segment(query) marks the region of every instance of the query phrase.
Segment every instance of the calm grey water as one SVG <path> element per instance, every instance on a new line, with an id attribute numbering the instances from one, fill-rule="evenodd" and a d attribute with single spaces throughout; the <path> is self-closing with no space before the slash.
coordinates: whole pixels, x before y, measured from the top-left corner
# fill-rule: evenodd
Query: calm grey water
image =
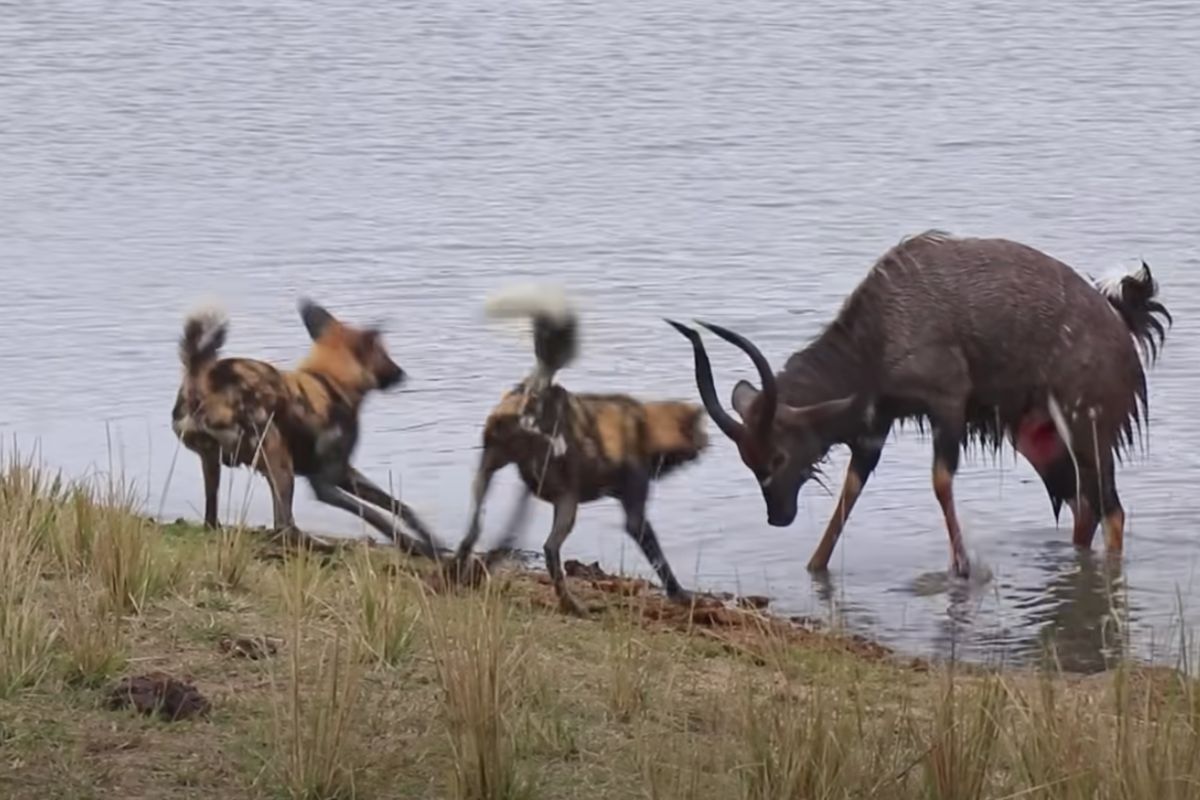
<path id="1" fill-rule="evenodd" d="M 660 317 L 710 318 L 750 334 L 777 364 L 816 333 L 878 255 L 904 235 L 932 227 L 1025 240 L 1093 275 L 1149 260 L 1178 319 L 1151 383 L 1151 450 L 1118 473 L 1130 518 L 1123 572 L 1074 551 L 1025 462 L 968 460 L 956 489 L 970 550 L 990 579 L 948 587 L 946 534 L 929 485 L 929 445 L 914 432 L 898 434 L 853 516 L 827 582 L 815 583 L 803 569 L 834 501 L 813 485 L 792 528 L 769 529 L 756 484 L 719 436 L 707 461 L 658 485 L 651 511 L 673 565 L 695 586 L 769 593 L 782 609 L 831 617 L 909 652 L 1021 660 L 1055 637 L 1067 666 L 1094 669 L 1107 649 L 1129 641 L 1143 654 L 1168 634 L 1179 606 L 1197 614 L 1197 358 L 1200 226 L 1200 17 L 1187 2 L 784 2 L 395 2 L 390 0 L 168 3 L 0 2 L 0 433 L 73 474 L 107 468 L 109 453 L 146 491 L 149 512 L 196 517 L 203 502 L 196 459 L 177 448 L 167 423 L 178 378 L 175 343 L 184 313 L 200 301 L 219 298 L 233 318 L 228 352 L 295 363 L 307 343 L 293 304 L 307 293 L 352 320 L 386 321 L 393 355 L 412 375 L 408 390 L 370 402 L 358 465 L 381 481 L 390 481 L 450 538 L 463 531 L 480 423 L 489 406 L 531 363 L 526 341 L 481 319 L 486 292 L 515 279 L 550 278 L 574 290 L 585 304 L 585 357 L 561 378 L 569 387 L 695 397 L 688 346 Z M 641 556 L 625 541 L 615 503 L 586 508 L 565 554 L 644 572 Z M 355 520 L 320 506 L 301 488 L 298 520 L 316 530 L 352 530 Z M 723 395 L 750 367 L 738 352 L 712 344 Z M 266 486 L 240 476 L 231 489 L 238 506 L 249 485 L 251 520 L 269 520 Z M 495 484 L 489 519 L 497 525 L 514 491 L 511 476 Z M 540 507 L 523 545 L 539 549 L 550 515 Z M 837 450 L 830 474 L 838 482 L 846 457 Z"/>

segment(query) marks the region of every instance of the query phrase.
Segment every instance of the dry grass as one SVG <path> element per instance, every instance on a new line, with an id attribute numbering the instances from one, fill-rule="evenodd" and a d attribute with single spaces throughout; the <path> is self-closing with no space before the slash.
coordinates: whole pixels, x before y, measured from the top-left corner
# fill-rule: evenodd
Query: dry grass
<path id="1" fill-rule="evenodd" d="M 58 639 L 60 646 L 63 676 L 69 683 L 87 686 L 99 686 L 124 668 L 127 657 L 121 617 L 111 612 L 109 601 L 87 576 L 69 576 L 63 579 L 64 601 Z"/>
<path id="2" fill-rule="evenodd" d="M 8 697 L 22 689 L 38 685 L 49 669 L 56 632 L 39 590 L 45 562 L 41 546 L 54 527 L 62 492 L 59 480 L 47 481 L 44 473 L 36 469 L 34 464 L 15 458 L 0 462 L 3 472 L 0 478 L 0 697 Z"/>
<path id="3" fill-rule="evenodd" d="M 1039 798 L 1045 800 L 1173 800 L 1196 796 L 1200 781 L 1200 691 L 1182 673 L 1127 664 L 1110 674 L 1083 679 L 1050 673 L 917 671 L 815 638 L 788 638 L 771 628 L 690 632 L 644 617 L 635 601 L 615 601 L 594 621 L 575 620 L 557 613 L 549 586 L 521 575 L 458 593 L 431 596 L 395 551 L 354 547 L 329 560 L 303 554 L 276 561 L 251 531 L 209 532 L 185 525 L 155 526 L 139 516 L 130 491 L 68 481 L 11 457 L 0 470 L 0 795 L 15 800 L 62 797 L 539 798 L 595 797 L 657 800 L 837 798 Z M 156 669 L 193 682 L 214 704 L 209 719 L 168 723 L 104 709 L 100 699 L 109 679 Z M 279 639 L 279 652 L 252 661 L 221 646 L 241 636 Z M 595 602 L 599 593 L 580 581 L 573 590 Z"/>
<path id="4" fill-rule="evenodd" d="M 293 800 L 339 800 L 355 797 L 359 755 L 354 724 L 359 714 L 363 671 L 355 641 L 346 646 L 341 627 L 337 627 L 316 653 L 304 646 L 304 606 L 290 605 L 290 638 L 292 645 L 286 658 L 286 674 L 281 677 L 272 672 L 275 689 L 272 766 L 276 781 Z M 293 569 L 285 573 L 302 585 L 292 587 L 297 596 L 305 590 L 306 569 Z"/>
<path id="5" fill-rule="evenodd" d="M 528 794 L 518 768 L 513 737 L 514 712 L 524 653 L 521 639 L 514 634 L 511 615 L 492 582 L 487 582 L 476 598 L 448 602 L 422 594 L 430 647 L 440 684 L 442 710 L 453 759 L 453 796 L 462 800 L 515 800 Z"/>
<path id="6" fill-rule="evenodd" d="M 350 561 L 349 572 L 357 602 L 353 620 L 367 654 L 379 665 L 396 668 L 406 663 L 413 653 L 420 607 L 413 602 L 414 590 L 411 576 L 394 569 L 381 569 L 366 548 L 356 550 Z"/>
<path id="7" fill-rule="evenodd" d="M 255 556 L 255 545 L 251 533 L 242 525 L 223 527 L 215 536 L 216 541 L 210 547 L 210 558 L 212 565 L 212 582 L 221 589 L 232 591 L 243 588 L 252 567 Z"/>

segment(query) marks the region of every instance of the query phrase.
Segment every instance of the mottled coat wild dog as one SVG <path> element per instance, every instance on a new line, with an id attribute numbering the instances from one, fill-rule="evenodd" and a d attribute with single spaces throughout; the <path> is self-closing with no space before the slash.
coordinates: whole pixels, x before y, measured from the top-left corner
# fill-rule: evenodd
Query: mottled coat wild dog
<path id="1" fill-rule="evenodd" d="M 432 536 L 408 507 L 378 487 L 349 464 L 359 435 L 359 415 L 368 393 L 401 385 L 406 373 L 389 357 L 378 329 L 359 329 L 341 322 L 318 304 L 303 299 L 299 305 L 300 316 L 313 342 L 307 358 L 295 370 L 285 371 L 257 359 L 217 357 L 227 338 L 228 322 L 220 312 L 201 312 L 188 317 L 178 348 L 184 372 L 172 414 L 172 427 L 184 446 L 200 455 L 205 487 L 205 525 L 218 526 L 217 504 L 221 466 L 251 466 L 266 478 L 272 490 L 275 529 L 281 533 L 298 534 L 292 512 L 295 475 L 306 477 L 320 501 L 357 515 L 410 552 L 431 555 Z M 404 523 L 418 533 L 420 541 L 408 537 L 363 500 L 399 515 Z"/>
<path id="2" fill-rule="evenodd" d="M 579 504 L 610 496 L 622 503 L 626 529 L 655 570 L 670 598 L 687 603 L 690 597 L 674 576 L 645 512 L 652 482 L 697 459 L 708 445 L 703 409 L 697 404 L 674 401 L 642 401 L 623 394 L 576 394 L 553 382 L 554 375 L 576 355 L 576 314 L 564 298 L 548 290 L 531 287 L 510 290 L 491 298 L 486 309 L 494 316 L 529 316 L 533 322 L 536 367 L 530 375 L 505 394 L 486 419 L 483 432 L 483 451 L 472 487 L 473 507 L 468 531 L 456 554 L 459 565 L 469 556 L 480 534 L 483 502 L 494 473 L 511 463 L 516 465 L 523 483 L 516 516 L 521 516 L 531 494 L 554 505 L 552 529 L 544 545 L 546 564 L 564 611 L 580 614 L 586 611 L 567 589 L 559 550 L 573 528 Z"/>
<path id="3" fill-rule="evenodd" d="M 1118 280 L 1093 285 L 1065 264 L 1033 248 L 1000 238 L 960 238 L 930 230 L 889 248 L 845 302 L 837 316 L 811 344 L 791 356 L 778 374 L 749 340 L 720 326 L 700 323 L 750 356 L 762 381 L 761 391 L 742 380 L 733 389 L 732 404 L 742 421 L 730 417 L 717 399 L 711 368 L 698 332 L 667 320 L 692 342 L 697 384 L 706 409 L 723 432 L 737 444 L 742 460 L 758 479 L 771 526 L 789 526 L 796 514 L 798 491 L 833 444 L 848 444 L 851 458 L 841 495 L 808 569 L 825 570 L 847 517 L 875 466 L 893 424 L 913 419 L 933 433 L 933 487 L 948 530 L 955 572 L 966 576 L 969 566 L 954 507 L 952 485 L 961 449 L 974 442 L 997 450 L 1007 439 L 1040 475 L 1057 518 L 1063 504 L 1073 509 L 1073 543 L 1088 548 L 1102 520 L 1109 552 L 1122 551 L 1125 514 L 1116 491 L 1115 464 L 1134 443 L 1148 410 L 1146 380 L 1138 349 L 1153 362 L 1172 316 L 1157 299 L 1157 286 L 1147 265 Z"/>

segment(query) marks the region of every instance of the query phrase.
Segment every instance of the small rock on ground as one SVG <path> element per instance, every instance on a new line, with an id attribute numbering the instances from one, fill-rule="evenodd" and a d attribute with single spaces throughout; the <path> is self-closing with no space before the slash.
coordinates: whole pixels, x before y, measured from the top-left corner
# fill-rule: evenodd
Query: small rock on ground
<path id="1" fill-rule="evenodd" d="M 221 638 L 218 644 L 222 651 L 232 656 L 254 660 L 258 660 L 276 654 L 280 641 L 269 637 L 261 636 L 226 636 Z"/>

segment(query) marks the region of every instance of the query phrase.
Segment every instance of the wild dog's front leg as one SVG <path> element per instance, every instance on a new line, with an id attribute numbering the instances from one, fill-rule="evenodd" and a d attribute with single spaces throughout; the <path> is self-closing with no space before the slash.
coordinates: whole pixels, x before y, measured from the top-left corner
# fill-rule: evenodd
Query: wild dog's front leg
<path id="1" fill-rule="evenodd" d="M 650 484 L 647 476 L 639 472 L 631 475 L 627 481 L 620 498 L 626 516 L 625 525 L 626 532 L 634 539 L 662 582 L 669 597 L 676 602 L 687 604 L 691 602 L 691 596 L 678 582 L 661 548 L 654 530 L 646 517 L 646 507 Z"/>
<path id="2" fill-rule="evenodd" d="M 460 566 L 469 557 L 481 533 L 483 504 L 495 472 L 507 464 L 507 460 L 498 452 L 486 446 L 472 483 L 472 510 L 468 531 L 458 547 L 456 554 L 456 561 Z"/>
<path id="3" fill-rule="evenodd" d="M 347 467 L 346 475 L 338 484 L 340 488 L 362 500 L 380 507 L 400 516 L 402 522 L 414 531 L 433 549 L 441 549 L 431 531 L 415 514 L 410 507 L 375 484 L 353 467 Z M 383 533 L 393 539 L 393 532 L 390 528 Z"/>
<path id="4" fill-rule="evenodd" d="M 317 499 L 324 503 L 348 512 L 357 516 L 394 542 L 407 554 L 418 554 L 436 561 L 438 546 L 431 536 L 427 541 L 420 541 L 397 530 L 392 522 L 353 495 L 338 486 L 336 481 L 320 476 L 313 476 L 308 479 Z"/>
<path id="5" fill-rule="evenodd" d="M 560 556 L 561 547 L 570 534 L 576 518 L 578 503 L 574 497 L 567 496 L 555 501 L 552 530 L 544 545 L 544 553 L 548 570 L 562 609 L 566 612 L 581 616 L 587 616 L 587 609 L 574 598 L 567 588 Z"/>
<path id="6" fill-rule="evenodd" d="M 201 459 L 205 493 L 205 526 L 211 529 L 219 528 L 218 511 L 218 502 L 221 464 L 219 450 L 215 449 L 206 449 L 201 454 Z"/>

